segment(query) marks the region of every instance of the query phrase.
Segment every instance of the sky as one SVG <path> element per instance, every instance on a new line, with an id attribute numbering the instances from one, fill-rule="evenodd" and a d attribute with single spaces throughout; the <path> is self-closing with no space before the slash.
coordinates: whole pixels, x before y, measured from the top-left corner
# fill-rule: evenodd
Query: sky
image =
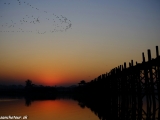
<path id="1" fill-rule="evenodd" d="M 147 58 L 147 49 L 151 49 L 152 58 L 155 58 L 155 46 L 160 45 L 160 1 L 158 0 L 111 0 L 35 0 L 0 0 L 0 84 L 25 84 L 26 79 L 30 79 L 35 84 L 40 85 L 40 84 L 52 86 L 67 86 L 77 84 L 82 80 L 88 82 L 96 78 L 100 75 L 110 71 L 111 69 L 123 64 L 126 62 L 127 66 L 132 59 L 138 63 L 142 63 L 142 52 L 144 52 Z"/>

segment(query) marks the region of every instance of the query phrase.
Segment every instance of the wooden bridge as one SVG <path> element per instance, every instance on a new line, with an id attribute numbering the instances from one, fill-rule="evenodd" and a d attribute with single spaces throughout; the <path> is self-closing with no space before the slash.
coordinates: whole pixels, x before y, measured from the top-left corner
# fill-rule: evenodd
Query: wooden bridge
<path id="1" fill-rule="evenodd" d="M 159 53 L 158 46 L 156 46 L 156 58 L 153 59 L 151 56 L 151 52 L 148 48 L 148 61 L 146 61 L 146 58 L 143 52 L 142 55 L 142 63 L 137 63 L 136 61 L 135 66 L 133 60 L 130 61 L 128 69 L 125 61 L 124 64 L 117 67 L 111 70 L 109 73 L 103 74 L 96 78 L 90 82 L 86 83 L 86 84 L 81 91 L 85 94 L 90 96 L 94 99 L 96 98 L 101 99 L 99 98 L 104 99 L 104 96 L 107 96 L 107 99 L 104 100 L 108 102 L 108 108 L 110 105 L 110 108 L 114 108 L 114 111 L 109 111 L 112 113 L 114 112 L 114 116 L 120 117 L 121 116 L 127 116 L 129 108 L 132 112 L 131 116 L 136 119 L 137 117 L 135 116 L 137 116 L 142 119 L 143 117 L 141 116 L 145 115 L 145 116 L 148 120 L 152 119 L 155 120 L 158 115 L 160 119 L 160 109 L 159 111 L 160 103 L 160 57 Z M 146 110 L 143 110 L 142 106 L 144 105 L 144 102 L 146 102 Z M 136 114 L 139 113 L 138 115 Z"/>

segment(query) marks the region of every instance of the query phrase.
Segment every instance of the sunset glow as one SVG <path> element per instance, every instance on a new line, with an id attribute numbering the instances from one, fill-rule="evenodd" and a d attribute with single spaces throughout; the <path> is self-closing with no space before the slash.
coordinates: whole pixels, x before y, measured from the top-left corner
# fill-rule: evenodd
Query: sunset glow
<path id="1" fill-rule="evenodd" d="M 142 62 L 141 53 L 149 49 L 153 52 L 152 57 L 155 58 L 155 46 L 160 44 L 160 23 L 159 25 L 160 17 L 160 1 L 141 0 L 129 1 L 125 0 L 124 2 L 117 0 L 102 0 L 98 1 L 92 0 L 85 1 L 85 0 L 78 1 L 68 0 L 53 0 L 40 1 L 38 0 L 20 0 L 20 3 L 15 0 L 0 0 L 0 84 L 25 84 L 25 80 L 29 79 L 32 80 L 33 84 L 53 86 L 58 85 L 58 86 L 65 85 L 67 86 L 79 83 L 80 80 L 91 81 L 100 75 L 110 71 L 113 68 L 123 64 L 125 62 L 129 63 L 132 59 L 138 62 Z"/>

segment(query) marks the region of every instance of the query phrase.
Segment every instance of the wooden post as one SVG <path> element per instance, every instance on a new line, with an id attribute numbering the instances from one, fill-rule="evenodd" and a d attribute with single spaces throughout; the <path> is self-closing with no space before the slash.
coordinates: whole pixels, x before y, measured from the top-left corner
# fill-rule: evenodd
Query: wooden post
<path id="1" fill-rule="evenodd" d="M 149 71 L 149 67 L 147 66 L 151 66 L 149 64 L 150 60 L 151 60 L 150 50 L 148 50 L 148 60 L 149 62 L 146 62 L 143 69 L 144 69 L 145 84 L 145 88 L 147 103 L 147 117 L 151 116 L 151 105 L 150 107 L 151 103 L 150 105 L 151 101 L 151 96 L 150 92 L 151 88 L 150 90 L 149 76 L 148 77 L 149 74 L 148 69 Z M 144 58 L 144 53 L 143 56 L 143 63 L 145 61 Z"/>
<path id="2" fill-rule="evenodd" d="M 156 54 L 157 60 L 156 58 L 157 62 L 157 74 L 156 72 L 157 76 L 157 80 L 156 78 L 157 85 L 158 99 L 159 102 L 160 100 L 160 62 L 159 64 L 160 58 L 159 53 L 158 46 L 156 46 Z M 158 116 L 160 116 L 160 109 L 158 112 Z M 158 107 L 160 108 L 160 102 Z"/>
<path id="3" fill-rule="evenodd" d="M 126 69 L 126 62 L 124 62 L 124 69 Z"/>
<path id="4" fill-rule="evenodd" d="M 151 52 L 149 48 L 148 51 L 148 61 L 151 61 Z"/>
<path id="5" fill-rule="evenodd" d="M 134 66 L 133 60 L 131 60 L 131 65 Z"/>
<path id="6" fill-rule="evenodd" d="M 142 59 L 143 61 L 141 62 L 145 62 L 145 56 L 143 51 L 142 55 Z"/>
<path id="7" fill-rule="evenodd" d="M 123 71 L 124 67 L 122 64 L 122 69 Z"/>
<path id="8" fill-rule="evenodd" d="M 156 57 L 160 56 L 159 55 L 158 45 L 157 47 L 156 45 Z"/>

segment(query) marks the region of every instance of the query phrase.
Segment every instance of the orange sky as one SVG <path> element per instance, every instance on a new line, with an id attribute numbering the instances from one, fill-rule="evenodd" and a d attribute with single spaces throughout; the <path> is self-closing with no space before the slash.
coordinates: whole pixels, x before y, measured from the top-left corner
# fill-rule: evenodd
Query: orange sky
<path id="1" fill-rule="evenodd" d="M 9 0 L 10 4 L 4 4 L 5 0 L 1 0 L 0 3 L 0 67 L 0 84 L 14 84 L 12 83 L 20 84 L 24 84 L 26 79 L 31 79 L 34 84 L 40 84 L 53 86 L 68 85 L 76 84 L 82 80 L 91 81 L 100 75 L 110 71 L 113 68 L 123 64 L 125 62 L 129 62 L 132 60 L 140 62 L 142 61 L 142 51 L 147 55 L 147 49 L 151 49 L 153 59 L 155 56 L 155 46 L 160 44 L 160 23 L 159 25 L 160 17 L 160 2 L 144 1 L 146 2 L 138 1 L 111 1 L 113 0 L 99 2 L 93 1 L 73 1 L 75 2 L 57 1 L 53 3 L 53 1 L 44 2 L 28 1 L 33 7 L 32 9 L 26 4 L 18 5 L 17 2 Z M 37 24 L 33 24 L 33 19 L 34 21 Z M 39 12 L 35 7 L 39 8 Z"/>

